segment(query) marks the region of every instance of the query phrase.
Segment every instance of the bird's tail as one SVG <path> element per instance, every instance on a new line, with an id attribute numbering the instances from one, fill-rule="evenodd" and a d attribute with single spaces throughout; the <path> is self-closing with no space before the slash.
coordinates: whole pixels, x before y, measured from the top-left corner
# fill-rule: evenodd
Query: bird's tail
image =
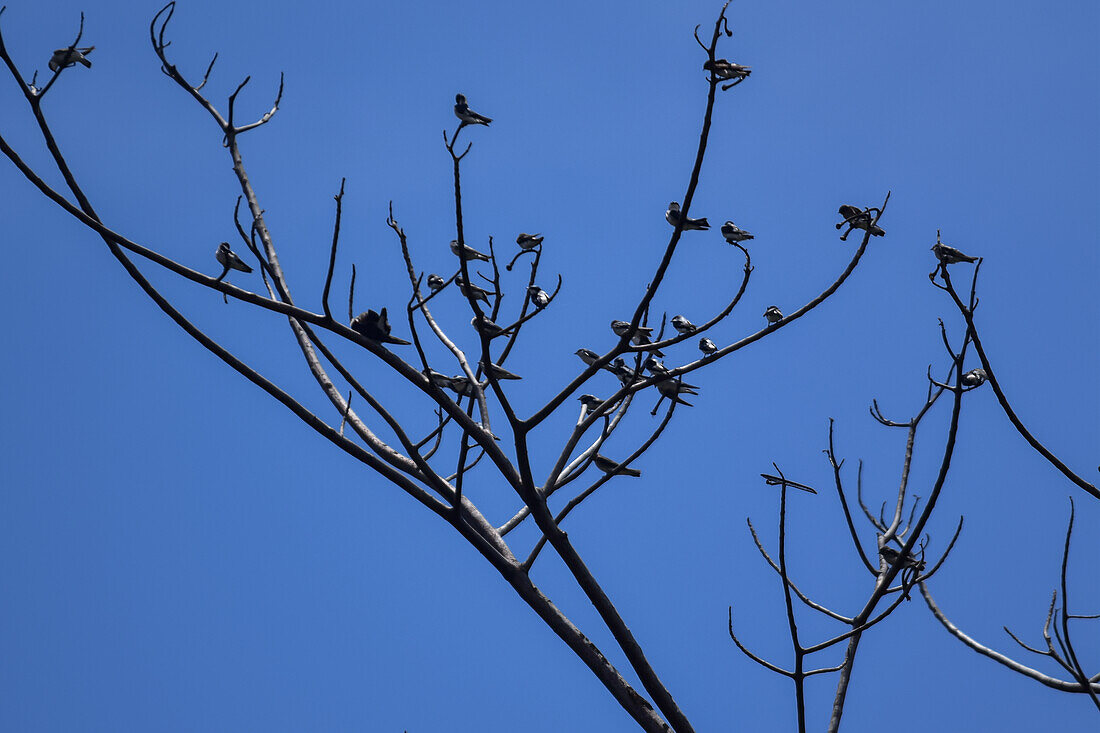
<path id="1" fill-rule="evenodd" d="M 699 218 L 694 220 L 695 224 L 704 229 L 709 229 L 710 225 L 706 217 L 702 217 L 704 218 Z"/>
<path id="2" fill-rule="evenodd" d="M 885 232 L 882 228 L 877 225 L 872 224 L 870 231 L 872 235 L 877 236 L 884 236 Z"/>
<path id="3" fill-rule="evenodd" d="M 91 61 L 86 58 L 81 58 L 79 61 L 87 68 L 93 67 Z M 94 46 L 82 49 L 80 49 L 81 54 L 85 56 L 94 50 Z"/>

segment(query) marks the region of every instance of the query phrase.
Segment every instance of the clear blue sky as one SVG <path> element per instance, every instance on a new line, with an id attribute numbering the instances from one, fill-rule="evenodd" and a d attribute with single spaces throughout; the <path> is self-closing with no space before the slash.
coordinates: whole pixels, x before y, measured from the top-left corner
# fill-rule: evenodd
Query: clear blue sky
<path id="1" fill-rule="evenodd" d="M 612 481 L 565 526 L 698 730 L 791 731 L 794 705 L 789 684 L 745 660 L 726 637 L 726 607 L 732 603 L 746 643 L 781 664 L 790 660 L 780 588 L 755 552 L 743 520 L 750 515 L 773 548 L 778 497 L 757 478 L 774 460 L 797 480 L 828 487 L 827 420 L 832 416 L 850 479 L 861 456 L 873 506 L 895 492 L 904 436 L 877 426 L 866 413 L 872 398 L 900 420 L 922 403 L 926 365 L 945 365 L 936 318 L 960 334 L 960 318 L 928 280 L 937 227 L 954 246 L 984 257 L 979 327 L 1006 390 L 1033 431 L 1089 478 L 1100 460 L 1097 306 L 1100 122 L 1094 75 L 1099 12 L 1095 3 L 734 3 L 723 55 L 754 67 L 751 79 L 719 99 L 709 155 L 692 212 L 753 230 L 754 275 L 743 304 L 713 337 L 723 344 L 759 329 L 767 304 L 793 310 L 835 278 L 854 249 L 833 230 L 839 203 L 874 204 L 893 189 L 885 230 L 841 292 L 807 318 L 691 379 L 702 391 L 640 463 L 643 479 Z M 196 344 L 146 300 L 96 238 L 44 199 L 4 160 L 0 301 L 8 314 L 0 394 L 0 729 L 12 731 L 631 731 L 635 726 L 587 671 L 478 556 L 437 518 L 326 442 Z M 546 234 L 545 283 L 561 271 L 564 291 L 507 363 L 526 378 L 513 389 L 520 410 L 529 412 L 578 372 L 575 348 L 610 346 L 609 320 L 628 317 L 669 236 L 663 209 L 686 188 L 706 90 L 692 27 L 712 23 L 721 3 L 291 3 L 181 1 L 170 35 L 176 62 L 194 78 L 221 52 L 207 91 L 219 102 L 249 73 L 241 114 L 262 114 L 286 71 L 284 106 L 272 123 L 244 138 L 241 146 L 298 301 L 316 308 L 327 261 L 334 193 L 348 177 L 339 288 L 357 262 L 359 304 L 400 310 L 408 296 L 398 248 L 383 220 L 391 198 L 422 270 L 445 272 L 453 226 L 450 162 L 440 140 L 457 90 L 495 123 L 477 131 L 463 171 L 467 241 L 481 245 L 492 234 L 508 253 L 519 230 Z M 94 67 L 66 72 L 43 104 L 74 170 L 108 225 L 193 267 L 216 273 L 213 249 L 232 233 L 236 181 L 213 122 L 159 71 L 146 32 L 157 3 L 57 0 L 48 9 L 11 1 L 2 22 L 9 47 L 27 75 L 72 39 L 82 9 Z M 954 557 L 931 585 L 941 605 L 966 632 L 1010 652 L 1002 625 L 1039 644 L 1072 493 L 1079 503 L 1072 576 L 1075 611 L 1100 612 L 1094 560 L 1100 550 L 1100 504 L 1075 489 L 1024 445 L 985 388 L 966 396 L 956 460 L 931 528 L 933 549 L 943 547 L 959 514 L 968 520 Z M 946 635 L 917 598 L 865 638 L 849 695 L 846 730 L 870 730 L 890 715 L 896 730 L 1086 730 L 1098 717 L 1086 699 L 1055 693 L 977 656 Z M 327 410 L 282 321 L 148 268 L 149 274 L 198 322 L 312 407 Z M 837 610 L 855 611 L 872 584 L 853 556 L 834 494 L 792 497 L 791 571 L 806 590 Z M 726 301 L 741 263 L 716 235 L 688 233 L 655 308 L 701 320 Z M 561 565 L 544 553 L 533 577 L 622 668 L 626 667 Z M 0 131 L 43 171 L 48 159 L 17 89 L 0 80 Z M 413 426 L 429 425 L 432 414 L 363 352 L 348 351 L 349 363 Z M 917 448 L 914 493 L 926 495 L 944 442 L 945 404 L 929 417 Z M 498 524 L 518 506 L 486 469 L 471 492 Z M 536 464 L 551 462 L 573 413 L 537 432 Z M 836 679 L 809 685 L 810 728 L 823 728 Z M 647 394 L 614 449 L 626 450 L 651 424 Z M 1100 664 L 1100 625 L 1079 626 L 1080 653 Z M 469 339 L 468 316 L 455 298 L 445 324 Z M 809 639 L 838 631 L 803 614 Z M 610 392 L 614 379 L 601 375 L 591 391 Z M 666 361 L 694 358 L 689 343 Z"/>

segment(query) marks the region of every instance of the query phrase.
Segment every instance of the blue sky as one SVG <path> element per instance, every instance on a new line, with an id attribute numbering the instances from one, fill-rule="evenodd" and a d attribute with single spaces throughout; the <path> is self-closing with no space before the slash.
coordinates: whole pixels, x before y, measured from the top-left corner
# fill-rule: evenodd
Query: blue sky
<path id="1" fill-rule="evenodd" d="M 721 97 L 693 213 L 753 230 L 753 276 L 742 306 L 712 335 L 721 345 L 758 330 L 767 304 L 793 310 L 833 281 L 855 249 L 833 230 L 839 203 L 874 204 L 893 191 L 881 238 L 838 294 L 806 318 L 692 378 L 702 391 L 639 464 L 643 479 L 611 481 L 565 527 L 698 730 L 790 731 L 794 706 L 789 684 L 745 660 L 726 637 L 726 608 L 732 604 L 745 642 L 781 665 L 790 660 L 781 592 L 745 530 L 748 515 L 774 548 L 778 497 L 757 478 L 774 460 L 796 480 L 827 487 L 830 473 L 822 454 L 830 416 L 849 477 L 862 457 L 869 502 L 876 506 L 895 491 L 905 435 L 875 425 L 866 412 L 872 398 L 899 420 L 920 408 L 927 365 L 945 366 L 936 318 L 961 335 L 959 316 L 928 280 L 935 236 L 984 259 L 978 320 L 984 343 L 1019 414 L 1068 464 L 1094 480 L 1100 437 L 1096 302 L 1100 109 L 1091 76 L 1100 11 L 1094 3 L 735 3 L 722 55 L 754 67 L 750 80 Z M 3 238 L 9 253 L 0 281 L 7 318 L 0 432 L 0 729 L 17 731 L 629 731 L 635 727 L 592 676 L 471 549 L 433 515 L 329 444 L 187 337 L 144 297 L 94 236 L 43 198 L 3 160 Z M 326 269 L 334 193 L 348 177 L 338 289 L 358 264 L 357 303 L 399 310 L 409 297 L 398 248 L 384 220 L 391 199 L 422 270 L 446 272 L 454 223 L 449 159 L 440 140 L 457 90 L 495 123 L 469 132 L 475 146 L 463 165 L 467 241 L 510 247 L 519 230 L 545 233 L 544 284 L 561 271 L 565 286 L 548 314 L 532 323 L 507 366 L 525 377 L 512 391 L 519 411 L 531 412 L 579 371 L 575 348 L 607 349 L 611 318 L 628 318 L 667 241 L 666 203 L 683 197 L 707 90 L 692 27 L 713 22 L 719 2 L 679 3 L 312 4 L 181 2 L 170 32 L 175 60 L 194 78 L 221 52 L 207 91 L 219 104 L 248 73 L 241 115 L 261 115 L 286 71 L 284 105 L 272 123 L 242 138 L 242 149 L 297 300 L 316 309 Z M 216 274 L 215 245 L 233 237 L 231 212 L 238 190 L 216 126 L 158 70 L 146 30 L 158 4 L 57 0 L 48 10 L 13 1 L 2 19 L 6 42 L 27 76 L 71 40 L 83 9 L 94 68 L 66 71 L 43 104 L 73 169 L 107 225 L 188 265 Z M 932 548 L 943 547 L 961 513 L 967 522 L 955 554 L 931 585 L 942 607 L 968 634 L 1011 652 L 1002 624 L 1036 644 L 1055 583 L 1069 501 L 1078 500 L 1070 593 L 1077 613 L 1100 612 L 1100 590 L 1088 561 L 1100 548 L 1100 508 L 1025 446 L 985 387 L 966 396 L 956 459 L 931 527 Z M 1055 693 L 977 656 L 947 636 L 917 599 L 865 637 L 845 712 L 847 730 L 868 730 L 889 715 L 900 730 L 1084 730 L 1097 716 L 1085 699 Z M 334 423 L 283 322 L 147 267 L 146 272 L 199 324 Z M 855 560 L 834 494 L 791 497 L 791 566 L 803 588 L 839 611 L 857 610 L 872 582 Z M 741 263 L 715 233 L 686 234 L 655 307 L 702 321 L 727 300 Z M 626 667 L 562 565 L 544 553 L 533 578 L 620 667 Z M 49 159 L 11 79 L 0 82 L 0 131 L 41 172 Z M 431 424 L 432 413 L 363 351 L 345 350 L 349 363 L 417 430 Z M 913 492 L 927 496 L 945 439 L 946 403 L 930 414 L 918 440 Z M 484 468 L 473 491 L 489 517 L 500 524 L 519 502 Z M 535 464 L 549 466 L 574 417 L 571 409 L 536 433 Z M 611 449 L 627 452 L 651 425 L 648 393 Z M 810 728 L 825 725 L 836 678 L 808 687 Z M 447 328 L 469 340 L 468 315 L 457 298 L 437 310 Z M 1100 625 L 1078 627 L 1081 656 L 1100 662 Z M 811 640 L 839 631 L 803 614 L 802 630 Z M 613 378 L 597 374 L 589 391 L 611 392 Z M 518 271 L 505 311 L 520 302 Z M 695 358 L 689 343 L 665 362 Z"/>

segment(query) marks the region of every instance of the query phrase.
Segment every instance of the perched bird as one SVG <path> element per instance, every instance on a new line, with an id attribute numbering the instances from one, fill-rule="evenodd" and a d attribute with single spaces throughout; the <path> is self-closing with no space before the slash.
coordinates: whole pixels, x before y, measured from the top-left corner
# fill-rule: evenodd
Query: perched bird
<path id="1" fill-rule="evenodd" d="M 427 283 L 432 292 L 435 292 L 443 288 L 445 284 L 445 280 L 440 276 L 433 273 L 428 276 Z"/>
<path id="2" fill-rule="evenodd" d="M 459 93 L 455 98 L 454 113 L 463 124 L 479 124 L 488 126 L 493 120 L 475 112 L 469 108 L 466 98 L 463 94 Z"/>
<path id="3" fill-rule="evenodd" d="M 651 355 L 644 362 L 643 367 L 655 376 L 663 376 L 668 375 L 670 370 L 660 361 Z"/>
<path id="4" fill-rule="evenodd" d="M 220 281 L 227 274 L 230 269 L 241 271 L 247 273 L 252 273 L 252 268 L 247 264 L 235 253 L 230 248 L 228 242 L 221 242 L 216 251 L 216 261 L 223 266 L 224 270 L 217 279 Z"/>
<path id="5" fill-rule="evenodd" d="M 671 323 L 679 334 L 689 334 L 694 333 L 698 328 L 683 315 L 676 315 L 671 319 Z"/>
<path id="6" fill-rule="evenodd" d="M 460 275 L 455 277 L 455 282 L 460 292 L 467 297 L 472 297 L 473 300 L 479 300 L 484 301 L 488 305 L 490 292 L 474 284 L 467 284 Z"/>
<path id="7" fill-rule="evenodd" d="M 492 339 L 507 333 L 505 329 L 494 322 L 486 316 L 482 316 L 478 315 L 471 319 L 471 325 L 477 330 Z"/>
<path id="8" fill-rule="evenodd" d="M 585 348 L 581 348 L 574 353 L 587 365 L 591 366 L 598 360 L 599 356 L 594 352 Z"/>
<path id="9" fill-rule="evenodd" d="M 450 250 L 457 256 L 462 256 L 468 259 L 479 260 L 489 262 L 491 257 L 467 245 L 460 246 L 457 240 L 451 240 L 450 245 Z"/>
<path id="10" fill-rule="evenodd" d="M 92 63 L 85 57 L 96 48 L 94 46 L 82 48 L 65 48 L 55 50 L 48 64 L 49 70 L 56 72 L 63 68 L 68 68 L 80 63 L 87 68 L 91 68 Z"/>
<path id="11" fill-rule="evenodd" d="M 706 217 L 696 219 L 682 216 L 679 203 L 675 201 L 670 203 L 665 216 L 666 220 L 674 227 L 678 226 L 683 219 L 682 230 L 707 230 L 710 226 Z"/>
<path id="12" fill-rule="evenodd" d="M 959 250 L 955 248 L 942 243 L 938 239 L 937 243 L 933 245 L 931 249 L 942 265 L 954 264 L 962 262 L 973 263 L 979 258 L 966 255 Z"/>
<path id="13" fill-rule="evenodd" d="M 460 397 L 470 397 L 475 396 L 477 392 L 472 383 L 465 375 L 458 375 L 451 378 L 449 387 Z"/>
<path id="14" fill-rule="evenodd" d="M 815 494 L 819 493 L 815 489 L 807 485 L 792 481 L 791 480 L 764 473 L 760 473 L 761 477 L 765 479 L 765 483 L 770 486 L 783 485 L 802 490 L 809 493 Z"/>
<path id="15" fill-rule="evenodd" d="M 705 357 L 713 354 L 719 349 L 710 338 L 702 337 L 699 343 L 699 348 Z"/>
<path id="16" fill-rule="evenodd" d="M 498 380 L 519 380 L 523 378 L 515 374 L 496 364 L 487 363 L 482 359 L 479 364 L 485 372 L 489 374 Z"/>
<path id="17" fill-rule="evenodd" d="M 380 314 L 370 310 L 360 314 L 353 319 L 350 325 L 351 329 L 368 339 L 382 343 L 402 345 L 407 345 L 412 342 L 391 336 L 391 327 L 388 321 L 387 310 L 383 307 Z"/>
<path id="18" fill-rule="evenodd" d="M 640 346 L 644 346 L 652 343 L 649 336 L 653 331 L 652 328 L 639 325 L 635 331 L 631 339 L 633 343 Z M 615 334 L 621 337 L 626 335 L 630 330 L 630 323 L 622 320 L 613 320 L 611 323 L 611 328 Z M 665 355 L 659 350 L 655 349 L 651 352 L 659 357 Z"/>
<path id="19" fill-rule="evenodd" d="M 771 305 L 766 310 L 763 315 L 771 326 L 783 319 L 783 314 L 777 306 Z"/>
<path id="20" fill-rule="evenodd" d="M 689 385 L 684 384 L 678 379 L 666 379 L 656 383 L 658 390 L 662 397 L 666 397 L 677 403 L 692 406 L 692 404 L 681 398 L 681 394 L 697 395 L 698 393 Z"/>
<path id="21" fill-rule="evenodd" d="M 963 385 L 971 387 L 981 386 L 988 378 L 987 372 L 981 368 L 977 368 L 972 370 L 971 370 L 962 375 L 961 381 Z"/>
<path id="22" fill-rule="evenodd" d="M 711 71 L 716 78 L 725 80 L 742 79 L 748 77 L 751 73 L 751 67 L 740 65 L 724 59 L 717 59 L 713 61 L 709 60 L 705 62 L 703 66 L 704 70 Z"/>
<path id="23" fill-rule="evenodd" d="M 583 394 L 578 399 L 584 406 L 588 412 L 593 412 L 603 405 L 603 400 L 591 394 Z"/>
<path id="24" fill-rule="evenodd" d="M 726 221 L 722 226 L 720 231 L 722 235 L 728 243 L 732 244 L 743 241 L 755 238 L 751 233 L 738 227 L 731 221 Z"/>
<path id="25" fill-rule="evenodd" d="M 624 361 L 620 358 L 618 358 L 605 368 L 614 374 L 624 386 L 628 386 L 637 380 L 637 373 L 630 367 L 626 366 Z"/>
<path id="26" fill-rule="evenodd" d="M 845 241 L 849 233 L 854 229 L 861 229 L 869 231 L 873 236 L 884 236 L 885 231 L 875 223 L 870 212 L 851 205 L 841 205 L 837 211 L 845 220 L 835 226 L 838 231 L 847 223 L 849 227 L 840 238 Z"/>
<path id="27" fill-rule="evenodd" d="M 532 285 L 527 288 L 527 292 L 530 297 L 532 303 L 539 309 L 545 308 L 550 303 L 550 296 L 537 285 Z"/>
<path id="28" fill-rule="evenodd" d="M 452 378 L 428 368 L 422 372 L 433 384 L 442 389 L 447 389 L 452 388 Z"/>
<path id="29" fill-rule="evenodd" d="M 524 250 L 528 250 L 532 249 L 543 242 L 544 237 L 539 234 L 529 234 L 520 232 L 515 242 Z"/>
<path id="30" fill-rule="evenodd" d="M 615 474 L 633 477 L 640 477 L 642 473 L 638 470 L 624 467 L 618 463 L 601 455 L 597 454 L 594 460 L 596 467 L 603 472 L 610 474 Z"/>
<path id="31" fill-rule="evenodd" d="M 879 549 L 879 553 L 888 564 L 892 566 L 896 564 L 900 555 L 899 551 L 889 546 L 884 546 Z M 909 555 L 904 559 L 903 568 L 915 568 L 919 573 L 925 569 L 925 562 Z"/>

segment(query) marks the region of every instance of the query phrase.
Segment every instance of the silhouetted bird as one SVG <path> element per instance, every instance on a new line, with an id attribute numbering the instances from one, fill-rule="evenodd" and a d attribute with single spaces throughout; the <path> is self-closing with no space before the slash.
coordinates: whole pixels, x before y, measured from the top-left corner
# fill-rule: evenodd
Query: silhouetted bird
<path id="1" fill-rule="evenodd" d="M 445 280 L 440 276 L 433 273 L 428 276 L 427 283 L 430 289 L 434 292 L 439 290 L 445 286 Z"/>
<path id="2" fill-rule="evenodd" d="M 641 346 L 652 344 L 649 335 L 653 332 L 652 328 L 639 325 L 635 331 L 631 339 L 634 344 Z M 621 337 L 626 335 L 630 330 L 630 323 L 622 320 L 612 320 L 611 327 L 614 333 Z M 658 356 L 665 355 L 659 350 L 653 348 L 652 353 Z"/>
<path id="3" fill-rule="evenodd" d="M 532 249 L 543 242 L 544 237 L 539 234 L 534 234 L 520 233 L 516 240 L 517 244 L 524 250 L 528 250 Z"/>
<path id="4" fill-rule="evenodd" d="M 494 322 L 486 316 L 476 316 L 471 319 L 471 324 L 475 329 L 489 337 L 490 339 L 495 338 L 505 333 L 505 329 Z"/>
<path id="5" fill-rule="evenodd" d="M 681 214 L 679 202 L 674 201 L 670 203 L 665 216 L 667 221 L 674 227 L 680 224 L 681 218 L 683 222 L 682 230 L 707 230 L 710 226 L 706 217 L 695 219 L 689 217 L 685 217 Z"/>
<path id="6" fill-rule="evenodd" d="M 471 397 L 476 395 L 476 391 L 471 382 L 465 375 L 458 375 L 451 378 L 450 388 L 459 396 Z"/>
<path id="7" fill-rule="evenodd" d="M 671 323 L 679 334 L 689 334 L 694 333 L 698 328 L 683 315 L 676 315 L 671 319 Z"/>
<path id="8" fill-rule="evenodd" d="M 702 337 L 699 343 L 699 348 L 705 357 L 715 353 L 718 349 L 716 345 L 710 338 Z"/>
<path id="9" fill-rule="evenodd" d="M 351 329 L 368 339 L 383 343 L 402 345 L 408 345 L 410 342 L 390 335 L 391 329 L 386 310 L 384 306 L 380 313 L 370 310 L 360 314 L 353 319 L 350 325 Z"/>
<path id="10" fill-rule="evenodd" d="M 644 361 L 643 367 L 655 376 L 664 376 L 669 374 L 669 370 L 661 361 L 651 356 Z"/>
<path id="11" fill-rule="evenodd" d="M 720 231 L 725 240 L 731 244 L 755 238 L 751 233 L 738 227 L 731 221 L 726 221 L 722 226 Z"/>
<path id="12" fill-rule="evenodd" d="M 588 412 L 592 412 L 599 408 L 603 403 L 604 401 L 594 395 L 588 394 L 583 394 L 578 399 L 584 406 Z"/>
<path id="13" fill-rule="evenodd" d="M 456 102 L 454 110 L 455 115 L 461 120 L 463 124 L 479 124 L 488 126 L 493 120 L 475 112 L 468 107 L 466 97 L 460 93 L 455 96 Z"/>
<path id="14" fill-rule="evenodd" d="M 815 489 L 809 486 L 780 477 L 764 473 L 759 474 L 765 479 L 766 484 L 772 486 L 785 484 L 790 487 L 795 488 L 814 494 L 818 493 Z"/>
<path id="15" fill-rule="evenodd" d="M 221 242 L 216 251 L 216 261 L 224 267 L 223 271 L 217 280 L 222 280 L 230 269 L 241 271 L 247 273 L 252 273 L 252 268 L 247 264 L 235 253 L 230 248 L 228 242 Z"/>
<path id="16" fill-rule="evenodd" d="M 900 556 L 899 551 L 889 546 L 884 546 L 879 549 L 879 553 L 890 566 L 896 565 Z M 911 555 L 907 555 L 903 564 L 904 568 L 915 568 L 919 573 L 925 569 L 925 563 L 915 558 Z"/>
<path id="17" fill-rule="evenodd" d="M 963 385 L 973 387 L 979 386 L 985 382 L 988 378 L 987 372 L 981 368 L 977 368 L 972 370 L 971 370 L 962 375 L 961 381 Z"/>
<path id="18" fill-rule="evenodd" d="M 460 246 L 457 240 L 451 240 L 450 245 L 450 249 L 456 256 L 460 256 L 460 250 L 465 258 L 484 261 L 491 261 L 489 256 L 467 245 Z"/>
<path id="19" fill-rule="evenodd" d="M 599 356 L 594 352 L 584 348 L 576 350 L 575 354 L 587 365 L 591 366 L 598 360 Z"/>
<path id="20" fill-rule="evenodd" d="M 515 374 L 496 364 L 488 364 L 482 359 L 479 364 L 485 372 L 491 375 L 498 380 L 519 380 L 523 378 Z"/>
<path id="21" fill-rule="evenodd" d="M 966 255 L 957 249 L 938 241 L 931 249 L 941 264 L 946 265 L 964 262 L 969 263 L 975 262 L 978 258 Z"/>
<path id="22" fill-rule="evenodd" d="M 691 385 L 684 384 L 678 379 L 666 379 L 656 383 L 659 392 L 662 396 L 670 399 L 677 403 L 692 406 L 692 404 L 682 399 L 679 395 L 683 394 L 696 395 L 698 394 Z"/>
<path id="23" fill-rule="evenodd" d="M 763 315 L 771 326 L 783 319 L 783 314 L 777 306 L 771 305 L 766 310 Z"/>
<path id="24" fill-rule="evenodd" d="M 532 303 L 539 309 L 545 308 L 550 303 L 550 296 L 537 285 L 532 285 L 527 288 L 527 292 L 530 297 Z"/>
<path id="25" fill-rule="evenodd" d="M 461 275 L 455 277 L 455 282 L 460 292 L 467 297 L 471 297 L 475 300 L 481 300 L 488 304 L 490 292 L 474 284 L 467 284 Z"/>
<path id="26" fill-rule="evenodd" d="M 638 470 L 624 467 L 612 460 L 601 455 L 597 454 L 594 460 L 596 467 L 600 470 L 606 473 L 635 477 L 640 477 L 642 473 Z"/>
<path id="27" fill-rule="evenodd" d="M 711 71 L 717 79 L 730 80 L 747 78 L 751 73 L 751 67 L 740 65 L 724 59 L 717 59 L 713 61 L 709 60 L 705 62 L 703 66 L 704 70 Z"/>
<path id="28" fill-rule="evenodd" d="M 74 66 L 77 62 L 91 69 L 92 63 L 85 57 L 96 48 L 93 46 L 82 48 L 65 48 L 55 50 L 48 64 L 49 70 L 56 72 L 63 68 L 68 68 Z"/>
<path id="29" fill-rule="evenodd" d="M 873 217 L 869 212 L 854 206 L 848 205 L 841 205 L 837 211 L 845 220 L 835 226 L 838 231 L 846 224 L 850 227 L 845 231 L 841 237 L 842 241 L 846 240 L 849 233 L 854 229 L 859 229 L 868 230 L 873 236 L 884 236 L 885 233 L 883 229 L 873 222 Z"/>
<path id="30" fill-rule="evenodd" d="M 452 388 L 452 378 L 428 368 L 421 372 L 434 384 L 441 389 L 447 389 Z"/>

